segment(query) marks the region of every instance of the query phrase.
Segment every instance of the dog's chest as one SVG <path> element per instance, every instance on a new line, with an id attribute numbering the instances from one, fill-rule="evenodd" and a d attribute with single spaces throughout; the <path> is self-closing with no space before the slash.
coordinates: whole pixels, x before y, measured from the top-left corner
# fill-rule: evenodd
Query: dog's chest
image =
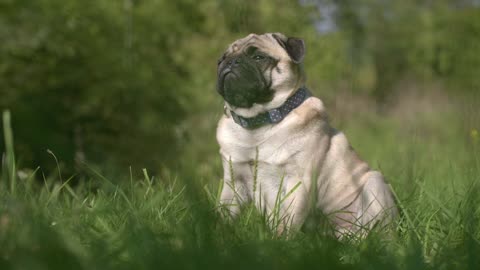
<path id="1" fill-rule="evenodd" d="M 295 162 L 295 155 L 304 149 L 306 137 L 302 131 L 294 131 L 287 129 L 276 128 L 264 131 L 255 132 L 251 132 L 235 129 L 226 129 L 223 131 L 219 131 L 218 139 L 220 146 L 220 151 L 223 157 L 235 163 L 259 163 L 272 165 L 276 167 Z"/>
<path id="2" fill-rule="evenodd" d="M 234 177 L 235 182 L 244 186 L 247 193 L 251 197 L 256 182 L 258 182 L 258 186 L 265 194 L 277 194 L 283 178 L 283 187 L 287 186 L 287 181 L 292 178 L 299 179 L 303 174 L 306 167 L 310 167 L 305 162 L 305 155 L 314 149 L 306 147 L 312 139 L 312 135 L 306 134 L 306 130 L 298 128 L 292 128 L 291 124 L 286 121 L 284 126 L 280 125 L 269 129 L 250 131 L 239 130 L 234 126 L 223 126 L 225 130 L 219 130 L 217 136 L 220 146 L 220 150 L 224 163 L 224 169 L 226 169 L 226 177 Z"/>

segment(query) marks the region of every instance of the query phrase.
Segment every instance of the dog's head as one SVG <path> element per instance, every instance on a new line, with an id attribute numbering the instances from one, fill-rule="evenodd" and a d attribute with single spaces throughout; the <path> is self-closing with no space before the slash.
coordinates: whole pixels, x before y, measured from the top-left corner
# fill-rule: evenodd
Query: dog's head
<path id="1" fill-rule="evenodd" d="M 301 65 L 305 54 L 305 48 L 303 40 L 295 38 L 289 38 L 279 33 L 268 33 L 261 35 L 251 34 L 232 43 L 218 61 L 217 80 L 217 90 L 231 109 L 242 110 L 246 112 L 250 110 L 258 111 L 280 106 L 288 97 L 294 91 L 304 84 L 304 76 Z"/>

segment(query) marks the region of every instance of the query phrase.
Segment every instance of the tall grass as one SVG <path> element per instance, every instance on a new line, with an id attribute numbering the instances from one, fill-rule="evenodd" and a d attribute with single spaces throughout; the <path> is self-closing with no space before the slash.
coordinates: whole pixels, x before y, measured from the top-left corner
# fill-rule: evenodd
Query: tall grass
<path id="1" fill-rule="evenodd" d="M 9 111 L 5 111 L 3 114 L 3 125 L 5 145 L 5 155 L 2 156 L 2 170 L 4 173 L 4 178 L 8 180 L 10 191 L 13 195 L 15 192 L 16 177 L 15 158 L 13 146 L 14 145 L 13 140 L 13 135 L 11 127 L 11 116 Z"/>
<path id="2" fill-rule="evenodd" d="M 404 128 L 380 119 L 362 122 L 363 130 L 354 125 L 346 127 L 347 134 L 353 134 L 353 144 L 385 173 L 396 193 L 402 213 L 399 218 L 395 233 L 387 235 L 374 230 L 364 241 L 338 241 L 325 232 L 325 224 L 313 217 L 301 231 L 288 236 L 278 235 L 270 229 L 269 219 L 257 212 L 253 206 L 247 206 L 239 217 L 231 222 L 221 219 L 216 208 L 221 188 L 221 182 L 213 181 L 218 175 L 198 173 L 186 167 L 175 173 L 166 173 L 161 176 L 152 176 L 145 170 L 126 169 L 123 178 L 109 178 L 94 166 L 84 165 L 88 174 L 73 187 L 59 169 L 56 176 L 45 177 L 41 169 L 26 171 L 16 169 L 12 131 L 9 112 L 3 112 L 3 129 L 6 151 L 2 158 L 2 175 L 0 187 L 0 269 L 173 269 L 296 269 L 423 269 L 427 268 L 454 269 L 477 269 L 480 264 L 480 210 L 479 188 L 480 167 L 474 139 L 430 141 L 430 137 L 414 132 L 408 136 L 401 133 Z"/>

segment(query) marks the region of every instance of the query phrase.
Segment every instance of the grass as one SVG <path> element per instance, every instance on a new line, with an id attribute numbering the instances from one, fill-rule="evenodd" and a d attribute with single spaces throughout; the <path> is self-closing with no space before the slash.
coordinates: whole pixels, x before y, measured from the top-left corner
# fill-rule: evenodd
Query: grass
<path id="1" fill-rule="evenodd" d="M 3 129 L 5 141 L 0 188 L 0 269 L 173 269 L 296 269 L 477 269 L 480 265 L 480 167 L 478 132 L 466 130 L 458 120 L 446 128 L 444 122 L 418 118 L 419 125 L 406 126 L 386 117 L 366 118 L 342 127 L 357 150 L 375 167 L 381 169 L 394 189 L 401 212 L 393 234 L 374 231 L 363 241 L 338 241 L 325 233 L 325 223 L 311 217 L 301 232 L 287 236 L 277 236 L 268 229 L 268 220 L 250 206 L 243 210 L 241 216 L 233 222 L 224 222 L 218 215 L 215 207 L 220 191 L 216 163 L 200 170 L 193 165 L 181 167 L 177 172 L 167 171 L 159 176 L 150 176 L 146 170 L 125 169 L 124 177 L 109 178 L 94 166 L 85 164 L 84 169 L 87 173 L 77 185 L 70 185 L 71 178 L 62 175 L 60 166 L 55 174 L 45 177 L 41 169 L 27 171 L 16 168 L 9 112 L 3 114 Z M 457 115 L 445 115 L 434 119 L 448 119 Z"/>

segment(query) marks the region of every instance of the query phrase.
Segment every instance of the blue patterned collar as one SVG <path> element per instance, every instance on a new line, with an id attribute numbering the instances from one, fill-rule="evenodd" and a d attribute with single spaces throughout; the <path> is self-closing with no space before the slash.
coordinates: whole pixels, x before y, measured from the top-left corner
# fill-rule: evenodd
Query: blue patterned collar
<path id="1" fill-rule="evenodd" d="M 284 119 L 288 114 L 303 103 L 311 94 L 307 88 L 302 87 L 293 95 L 288 98 L 283 105 L 277 108 L 269 110 L 254 117 L 249 118 L 243 117 L 238 115 L 232 111 L 231 112 L 232 117 L 235 122 L 236 123 L 244 128 L 249 129 L 254 129 L 262 126 L 268 124 L 273 124 L 278 123 Z"/>

